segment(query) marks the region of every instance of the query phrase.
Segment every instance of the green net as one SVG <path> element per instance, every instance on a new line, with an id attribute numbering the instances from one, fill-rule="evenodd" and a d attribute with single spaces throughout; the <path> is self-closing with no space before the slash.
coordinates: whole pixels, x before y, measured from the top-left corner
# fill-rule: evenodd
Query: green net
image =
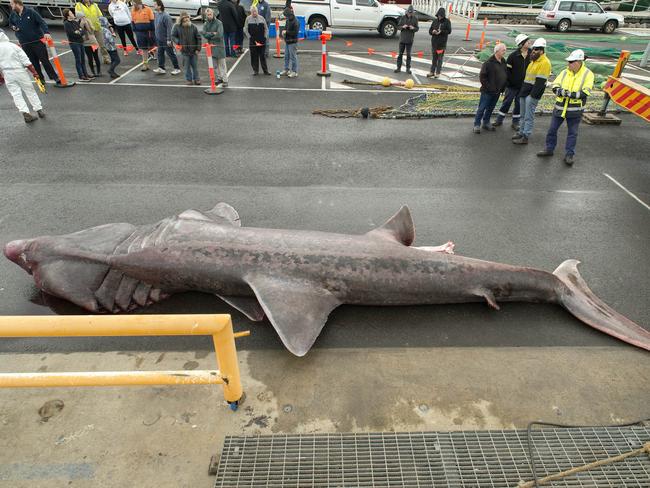
<path id="1" fill-rule="evenodd" d="M 553 75 L 557 76 L 567 65 L 565 58 L 575 49 L 579 48 L 583 50 L 587 57 L 586 65 L 595 74 L 595 87 L 601 87 L 602 85 L 613 72 L 613 66 L 590 62 L 588 58 L 603 58 L 618 59 L 621 50 L 616 48 L 610 47 L 595 48 L 593 47 L 583 47 L 562 42 L 548 42 L 545 52 L 552 65 Z M 483 62 L 489 58 L 493 53 L 493 47 L 488 47 L 477 53 L 476 57 Z M 643 51 L 635 51 L 631 53 L 630 60 L 635 61 L 640 60 L 643 55 Z M 515 49 L 514 44 L 506 43 L 509 49 Z M 644 85 L 650 88 L 650 83 Z"/>

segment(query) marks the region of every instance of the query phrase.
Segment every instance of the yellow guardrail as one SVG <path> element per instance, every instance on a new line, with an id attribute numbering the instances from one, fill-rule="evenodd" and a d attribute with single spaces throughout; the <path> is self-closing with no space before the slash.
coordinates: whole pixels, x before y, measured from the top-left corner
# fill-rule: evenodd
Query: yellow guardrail
<path id="1" fill-rule="evenodd" d="M 249 335 L 248 331 L 234 334 L 230 315 L 220 314 L 198 314 L 194 315 L 121 315 L 37 316 L 0 316 L 0 337 L 63 337 L 86 336 L 157 336 L 180 335 L 212 335 L 219 370 L 187 371 L 127 371 L 105 372 L 37 373 L 0 373 L 0 386 L 5 388 L 26 387 L 114 386 L 222 384 L 226 401 L 230 404 L 231 409 L 236 410 L 243 396 L 235 342 L 235 338 Z"/>

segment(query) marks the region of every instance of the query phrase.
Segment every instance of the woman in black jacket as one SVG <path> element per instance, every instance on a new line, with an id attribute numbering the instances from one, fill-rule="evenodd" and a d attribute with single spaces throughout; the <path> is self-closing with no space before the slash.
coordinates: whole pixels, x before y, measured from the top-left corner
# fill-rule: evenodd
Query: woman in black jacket
<path id="1" fill-rule="evenodd" d="M 88 75 L 85 62 L 83 30 L 76 18 L 75 13 L 70 9 L 64 9 L 63 14 L 64 21 L 63 23 L 67 38 L 75 59 L 75 64 L 79 79 L 79 81 L 84 82 L 90 81 L 94 78 Z"/>
<path id="2" fill-rule="evenodd" d="M 440 75 L 442 68 L 444 53 L 446 48 L 448 36 L 452 30 L 450 21 L 446 17 L 446 12 L 444 8 L 440 8 L 436 14 L 435 18 L 432 23 L 428 33 L 432 36 L 431 40 L 432 50 L 432 64 L 430 72 L 426 76 L 429 78 L 436 78 Z"/>

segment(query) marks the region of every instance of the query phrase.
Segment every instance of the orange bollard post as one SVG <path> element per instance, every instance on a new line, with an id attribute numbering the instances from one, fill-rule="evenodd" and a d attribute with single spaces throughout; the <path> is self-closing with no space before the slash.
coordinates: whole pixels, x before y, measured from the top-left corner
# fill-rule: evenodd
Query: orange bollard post
<path id="1" fill-rule="evenodd" d="M 471 21 L 468 20 L 468 21 L 466 29 L 466 33 L 464 41 L 471 41 L 470 36 L 471 25 Z"/>
<path id="2" fill-rule="evenodd" d="M 331 34 L 329 35 L 322 33 L 320 37 L 322 42 L 322 48 L 321 67 L 321 71 L 317 72 L 317 75 L 320 76 L 328 77 L 332 74 L 328 71 L 327 58 L 327 45 L 326 47 L 327 40 L 331 39 Z"/>
<path id="3" fill-rule="evenodd" d="M 451 16 L 452 13 L 452 5 L 450 2 L 449 6 L 448 11 Z"/>
<path id="4" fill-rule="evenodd" d="M 54 85 L 61 88 L 67 88 L 75 85 L 75 82 L 69 82 L 66 78 L 57 54 L 55 46 L 53 39 L 47 39 L 47 44 L 49 48 L 51 57 L 52 57 L 58 74 L 60 79 L 60 84 Z"/>
<path id="5" fill-rule="evenodd" d="M 487 17 L 485 17 L 483 23 L 483 28 L 479 44 L 479 50 L 482 50 L 486 44 L 485 41 L 485 32 L 487 24 Z"/>
<path id="6" fill-rule="evenodd" d="M 283 56 L 280 49 L 280 25 L 279 20 L 277 17 L 275 21 L 276 44 L 276 51 L 274 55 L 274 58 L 282 58 Z"/>
<path id="7" fill-rule="evenodd" d="M 216 86 L 216 80 L 212 55 L 212 46 L 209 42 L 203 45 L 206 49 L 206 54 L 208 63 L 211 85 L 209 89 L 204 90 L 204 93 L 210 95 L 214 95 L 223 94 L 224 90 Z"/>

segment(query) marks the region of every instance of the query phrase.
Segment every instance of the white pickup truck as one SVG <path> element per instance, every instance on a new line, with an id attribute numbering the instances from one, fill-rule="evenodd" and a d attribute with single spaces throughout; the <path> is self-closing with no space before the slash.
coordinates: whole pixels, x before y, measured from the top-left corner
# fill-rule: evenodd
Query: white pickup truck
<path id="1" fill-rule="evenodd" d="M 336 28 L 377 30 L 383 37 L 388 38 L 394 37 L 397 32 L 397 26 L 399 19 L 405 12 L 403 8 L 390 4 L 382 4 L 376 0 L 292 0 L 292 5 L 296 16 L 304 16 L 310 29 L 323 30 L 329 27 Z"/>

